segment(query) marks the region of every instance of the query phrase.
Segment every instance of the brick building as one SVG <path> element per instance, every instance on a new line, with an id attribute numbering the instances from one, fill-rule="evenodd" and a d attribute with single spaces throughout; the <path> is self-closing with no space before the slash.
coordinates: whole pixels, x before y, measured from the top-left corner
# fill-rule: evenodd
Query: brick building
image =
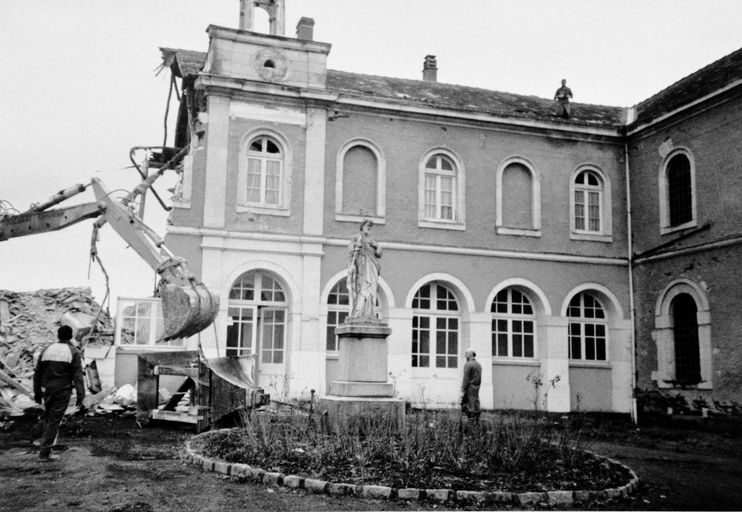
<path id="1" fill-rule="evenodd" d="M 473 346 L 484 369 L 481 399 L 485 408 L 545 408 L 552 411 L 591 410 L 630 412 L 634 387 L 682 385 L 740 399 L 740 348 L 734 344 L 741 321 L 731 312 L 741 304 L 739 286 L 740 224 L 738 146 L 742 62 L 737 52 L 630 109 L 572 103 L 570 118 L 557 117 L 551 100 L 436 82 L 436 57 L 425 56 L 421 81 L 372 76 L 326 69 L 330 44 L 313 41 L 313 20 L 301 18 L 295 37 L 283 37 L 283 3 L 279 0 L 244 7 L 240 30 L 210 25 L 208 53 L 162 48 L 164 63 L 181 82 L 182 95 L 175 146 L 188 147 L 166 241 L 222 300 L 215 327 L 200 334 L 206 354 L 257 354 L 258 382 L 272 393 L 299 396 L 314 388 L 321 395 L 337 370 L 337 343 L 332 329 L 346 317 L 347 292 L 344 283 L 348 242 L 366 217 L 374 221 L 372 235 L 384 248 L 378 311 L 390 327 L 388 366 L 397 394 L 416 405 L 449 406 L 456 404 L 464 349 Z M 253 8 L 266 8 L 271 15 L 270 35 L 251 31 Z M 698 321 L 678 329 L 678 318 L 690 318 L 694 310 Z"/>

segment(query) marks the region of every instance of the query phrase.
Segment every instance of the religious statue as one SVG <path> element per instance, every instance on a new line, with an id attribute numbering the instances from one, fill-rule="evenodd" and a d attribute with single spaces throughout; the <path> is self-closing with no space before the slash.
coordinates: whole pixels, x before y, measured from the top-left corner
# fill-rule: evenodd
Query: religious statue
<path id="1" fill-rule="evenodd" d="M 360 233 L 354 236 L 349 245 L 348 252 L 348 267 L 347 286 L 350 297 L 350 313 L 347 320 L 357 319 L 362 320 L 377 320 L 375 313 L 377 290 L 380 273 L 380 260 L 382 253 L 382 249 L 369 235 L 373 222 L 367 219 L 360 224 Z"/>
<path id="2" fill-rule="evenodd" d="M 571 114 L 570 98 L 573 96 L 570 88 L 566 86 L 566 79 L 561 79 L 561 87 L 555 92 L 554 100 L 557 102 L 555 116 L 560 117 L 569 118 Z"/>

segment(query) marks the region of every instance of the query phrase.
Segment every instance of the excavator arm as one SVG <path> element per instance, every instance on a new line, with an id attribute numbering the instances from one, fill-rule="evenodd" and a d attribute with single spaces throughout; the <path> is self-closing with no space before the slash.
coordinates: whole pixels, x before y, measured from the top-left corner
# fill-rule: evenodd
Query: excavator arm
<path id="1" fill-rule="evenodd" d="M 132 201 L 138 195 L 144 193 L 161 174 L 160 172 L 148 177 L 123 200 L 114 199 L 99 179 L 93 178 L 89 185 L 78 185 L 59 192 L 44 203 L 32 206 L 29 210 L 16 215 L 0 215 L 0 242 L 12 238 L 62 229 L 89 218 L 97 218 L 95 225 L 96 229 L 107 223 L 159 274 L 158 293 L 162 301 L 164 326 L 163 340 L 190 337 L 211 325 L 218 311 L 218 296 L 214 295 L 193 274 L 188 268 L 186 261 L 173 255 L 165 246 L 163 240 L 150 228 L 143 223 L 134 210 Z M 53 209 L 49 208 L 86 190 L 91 185 L 97 202 Z"/>

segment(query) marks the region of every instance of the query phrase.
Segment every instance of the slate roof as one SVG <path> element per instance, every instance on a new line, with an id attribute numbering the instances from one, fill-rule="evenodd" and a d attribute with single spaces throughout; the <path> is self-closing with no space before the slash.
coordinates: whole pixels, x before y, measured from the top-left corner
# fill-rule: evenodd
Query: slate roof
<path id="1" fill-rule="evenodd" d="M 636 105 L 636 119 L 634 124 L 645 123 L 685 105 L 713 92 L 721 89 L 742 78 L 742 49 L 739 49 L 676 82 L 658 93 Z"/>
<path id="2" fill-rule="evenodd" d="M 402 105 L 424 106 L 459 112 L 489 114 L 494 116 L 545 121 L 570 125 L 591 126 L 605 128 L 619 128 L 625 125 L 625 109 L 620 107 L 595 105 L 572 102 L 572 116 L 568 119 L 554 117 L 554 102 L 550 99 L 459 85 L 361 74 L 335 70 L 327 70 L 327 89 L 347 97 L 362 99 L 377 99 Z M 682 79 L 636 105 L 636 115 L 633 125 L 645 123 L 726 86 L 742 78 L 742 49 L 739 49 Z M 162 67 L 169 67 L 177 77 L 195 77 L 202 68 L 206 59 L 206 53 L 180 49 L 160 48 L 163 60 Z"/>
<path id="3" fill-rule="evenodd" d="M 555 106 L 553 100 L 531 96 L 496 91 L 466 86 L 424 81 L 368 75 L 332 70 L 327 71 L 327 89 L 348 96 L 360 98 L 375 98 L 394 101 L 401 104 L 405 103 L 471 113 L 482 113 L 505 117 L 544 120 L 568 124 L 591 125 L 602 127 L 621 127 L 624 108 L 585 104 L 572 102 L 572 116 L 568 119 L 554 117 Z"/>

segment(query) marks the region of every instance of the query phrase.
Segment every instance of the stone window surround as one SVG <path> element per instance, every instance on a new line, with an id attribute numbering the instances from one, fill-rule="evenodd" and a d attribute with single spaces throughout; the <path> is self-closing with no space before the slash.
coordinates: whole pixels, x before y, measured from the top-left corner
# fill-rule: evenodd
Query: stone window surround
<path id="1" fill-rule="evenodd" d="M 376 224 L 385 224 L 386 206 L 386 158 L 378 145 L 369 139 L 357 137 L 348 141 L 342 146 L 338 152 L 336 160 L 335 214 L 336 221 L 349 222 L 360 222 L 365 219 L 370 219 Z M 343 213 L 344 171 L 344 162 L 345 156 L 349 150 L 358 146 L 364 147 L 369 150 L 374 154 L 377 164 L 377 169 L 376 210 L 373 215 L 365 215 L 349 214 Z"/>
<path id="2" fill-rule="evenodd" d="M 418 169 L 418 226 L 424 228 L 458 230 L 462 231 L 465 230 L 465 189 L 466 185 L 465 178 L 465 168 L 462 159 L 455 153 L 451 150 L 444 147 L 439 146 L 430 149 L 426 151 L 420 161 Z M 429 159 L 437 154 L 441 154 L 451 159 L 455 166 L 454 219 L 451 221 L 436 219 L 429 219 L 425 217 L 425 187 L 426 165 Z"/>
<path id="3" fill-rule="evenodd" d="M 260 127 L 244 134 L 240 140 L 238 162 L 238 185 L 236 191 L 236 212 L 241 213 L 252 213 L 265 215 L 284 216 L 290 216 L 293 153 L 287 137 L 275 129 Z M 251 204 L 247 204 L 241 200 L 242 188 L 246 187 L 248 151 L 249 145 L 255 138 L 265 136 L 274 140 L 280 147 L 283 156 L 281 182 L 281 204 L 276 206 Z"/>
<path id="4" fill-rule="evenodd" d="M 658 179 L 659 194 L 660 234 L 663 235 L 690 228 L 697 226 L 697 199 L 696 176 L 696 168 L 692 152 L 688 148 L 681 146 L 675 147 L 665 155 L 659 170 Z M 667 173 L 668 165 L 671 159 L 681 153 L 688 158 L 690 166 L 691 193 L 692 201 L 691 207 L 692 211 L 692 216 L 691 220 L 685 223 L 675 226 L 670 226 L 669 195 Z"/>
<path id="5" fill-rule="evenodd" d="M 570 224 L 570 239 L 575 240 L 579 240 L 603 242 L 612 242 L 612 193 L 611 182 L 608 176 L 597 165 L 586 163 L 578 166 L 574 169 L 570 178 L 569 212 Z M 596 174 L 601 181 L 602 186 L 600 192 L 600 205 L 601 228 L 599 232 L 595 232 L 584 230 L 577 230 L 575 218 L 575 202 L 576 178 L 582 171 L 590 171 Z"/>
<path id="6" fill-rule="evenodd" d="M 669 284 L 658 296 L 655 313 L 655 327 L 651 334 L 656 344 L 657 356 L 657 370 L 652 372 L 652 379 L 656 381 L 659 388 L 673 388 L 673 381 L 675 377 L 674 344 L 674 336 L 673 321 L 670 307 L 673 299 L 678 295 L 684 293 L 688 294 L 696 301 L 699 348 L 699 358 L 701 374 L 701 382 L 694 387 L 698 389 L 713 389 L 711 326 L 710 308 L 707 295 L 702 286 L 687 278 L 680 278 Z"/>
<path id="7" fill-rule="evenodd" d="M 524 157 L 518 156 L 510 156 L 502 161 L 497 170 L 496 174 L 495 195 L 496 208 L 495 231 L 497 235 L 509 235 L 539 237 L 541 236 L 541 208 L 540 185 L 541 180 L 540 173 L 537 168 L 531 161 Z M 532 224 L 531 228 L 517 228 L 505 226 L 503 216 L 503 177 L 504 171 L 512 164 L 519 164 L 526 168 L 531 174 L 531 216 Z"/>

